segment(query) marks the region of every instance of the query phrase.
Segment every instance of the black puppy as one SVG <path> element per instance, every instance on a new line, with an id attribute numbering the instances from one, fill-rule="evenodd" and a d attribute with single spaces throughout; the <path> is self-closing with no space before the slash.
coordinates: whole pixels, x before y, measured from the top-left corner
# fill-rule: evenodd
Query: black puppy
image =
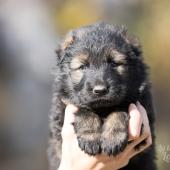
<path id="1" fill-rule="evenodd" d="M 64 42 L 57 51 L 57 67 L 55 73 L 55 80 L 52 107 L 50 117 L 50 126 L 49 157 L 51 170 L 56 169 L 61 155 L 61 145 L 62 141 L 61 136 L 61 130 L 63 125 L 65 106 L 64 101 L 67 101 L 79 107 L 74 126 L 78 141 L 79 147 L 85 152 L 90 155 L 94 155 L 102 153 L 115 156 L 125 148 L 128 142 L 128 107 L 130 103 L 136 103 L 137 100 L 144 106 L 147 111 L 152 134 L 154 134 L 154 113 L 152 103 L 152 99 L 150 91 L 150 86 L 147 75 L 147 68 L 144 63 L 140 46 L 136 38 L 127 35 L 127 30 L 123 27 L 101 23 L 87 26 L 71 31 L 67 36 Z M 123 169 L 128 170 L 155 170 L 154 157 L 154 144 L 151 147 L 131 160 L 129 164 Z"/>

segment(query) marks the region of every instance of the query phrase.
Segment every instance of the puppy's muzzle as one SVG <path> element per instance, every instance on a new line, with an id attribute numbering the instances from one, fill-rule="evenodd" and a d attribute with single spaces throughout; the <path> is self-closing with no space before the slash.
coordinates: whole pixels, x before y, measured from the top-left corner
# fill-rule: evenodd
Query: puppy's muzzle
<path id="1" fill-rule="evenodd" d="M 93 92 L 95 95 L 104 95 L 108 93 L 108 87 L 105 85 L 96 85 L 95 87 L 94 85 Z"/>

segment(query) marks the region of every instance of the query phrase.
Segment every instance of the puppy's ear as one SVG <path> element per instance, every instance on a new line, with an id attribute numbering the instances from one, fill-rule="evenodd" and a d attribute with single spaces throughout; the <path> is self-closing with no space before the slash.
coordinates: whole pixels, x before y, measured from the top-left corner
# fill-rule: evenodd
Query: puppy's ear
<path id="1" fill-rule="evenodd" d="M 63 50 L 65 50 L 71 45 L 72 45 L 75 40 L 75 36 L 73 31 L 70 31 L 66 36 L 65 40 L 64 41 L 61 46 Z"/>
<path id="2" fill-rule="evenodd" d="M 86 31 L 82 28 L 79 29 L 71 30 L 66 36 L 64 40 L 61 44 L 62 45 L 59 45 L 56 51 L 58 57 L 61 58 L 62 58 L 61 56 L 63 55 L 64 51 L 70 47 L 73 43 L 79 39 L 81 39 L 85 32 Z"/>
<path id="3" fill-rule="evenodd" d="M 140 56 L 142 52 L 140 43 L 138 38 L 134 35 L 129 35 L 128 32 L 127 28 L 124 26 L 122 26 L 121 29 L 120 33 L 121 35 L 127 43 L 131 46 L 132 50 L 136 56 Z"/>
<path id="4" fill-rule="evenodd" d="M 85 34 L 86 33 L 86 29 L 83 27 L 81 28 L 77 28 L 79 29 L 72 30 L 67 34 L 65 39 L 63 43 L 62 42 L 62 46 L 63 50 L 65 50 L 76 41 L 82 39 L 82 38 Z"/>
<path id="5" fill-rule="evenodd" d="M 126 38 L 126 40 L 131 46 L 132 50 L 136 56 L 141 56 L 142 50 L 141 51 L 141 46 L 139 40 L 136 36 L 132 35 L 128 35 Z"/>
<path id="6" fill-rule="evenodd" d="M 64 52 L 60 43 L 57 47 L 55 53 L 56 51 L 56 66 L 61 66 L 61 65 L 64 60 Z"/>
<path id="7" fill-rule="evenodd" d="M 64 53 L 67 48 L 74 42 L 75 38 L 74 34 L 73 36 L 73 31 L 70 31 L 66 36 L 66 37 L 63 42 L 60 43 L 62 44 L 59 44 L 56 50 L 57 58 L 57 63 L 60 64 L 61 64 L 64 59 Z"/>

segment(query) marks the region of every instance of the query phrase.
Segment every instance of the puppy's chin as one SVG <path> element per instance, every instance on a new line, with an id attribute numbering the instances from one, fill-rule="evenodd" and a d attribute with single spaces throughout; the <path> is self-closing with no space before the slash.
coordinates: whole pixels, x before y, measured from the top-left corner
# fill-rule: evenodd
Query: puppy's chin
<path id="1" fill-rule="evenodd" d="M 85 104 L 88 106 L 88 107 L 96 109 L 97 108 L 112 107 L 117 105 L 118 103 L 119 102 L 112 100 L 114 99 L 94 99 L 96 100 L 92 100 Z"/>
<path id="2" fill-rule="evenodd" d="M 99 98 L 89 99 L 88 101 L 86 100 L 84 101 L 83 99 L 79 100 L 76 98 L 75 100 L 74 98 L 70 99 L 62 98 L 62 102 L 66 105 L 68 104 L 72 104 L 78 107 L 81 107 L 89 109 L 97 109 L 109 107 L 113 107 L 119 105 L 121 101 L 120 100 L 122 99 L 106 98 L 102 97 L 104 98 Z"/>

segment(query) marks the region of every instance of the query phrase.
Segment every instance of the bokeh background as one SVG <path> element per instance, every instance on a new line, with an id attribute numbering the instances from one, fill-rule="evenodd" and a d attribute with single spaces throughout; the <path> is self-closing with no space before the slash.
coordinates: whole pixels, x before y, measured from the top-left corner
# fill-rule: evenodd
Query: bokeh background
<path id="1" fill-rule="evenodd" d="M 59 41 L 68 30 L 84 25 L 99 21 L 105 21 L 111 23 L 124 24 L 128 27 L 130 32 L 134 33 L 140 38 L 143 48 L 145 59 L 151 68 L 150 73 L 153 86 L 153 94 L 157 117 L 156 125 L 157 147 L 157 163 L 160 170 L 170 170 L 170 80 L 170 0 L 87 0 L 0 0 L 0 170 L 47 170 L 48 165 L 47 161 L 46 152 L 48 137 L 48 115 L 50 106 L 52 91 L 52 81 L 51 70 L 55 65 L 55 49 Z"/>

